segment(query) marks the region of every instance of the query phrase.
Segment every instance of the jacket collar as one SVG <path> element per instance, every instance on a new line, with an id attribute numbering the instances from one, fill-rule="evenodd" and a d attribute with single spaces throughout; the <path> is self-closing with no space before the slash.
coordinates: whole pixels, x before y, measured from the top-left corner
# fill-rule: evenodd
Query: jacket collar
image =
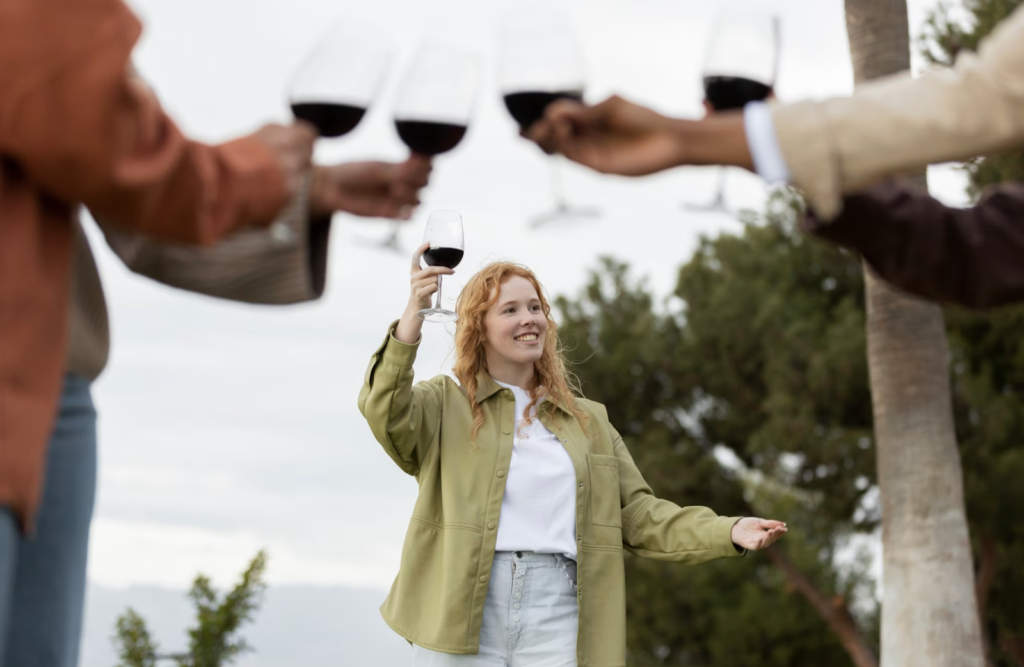
<path id="1" fill-rule="evenodd" d="M 476 402 L 481 404 L 489 398 L 500 391 L 504 388 L 499 384 L 486 372 L 482 370 L 478 372 L 476 377 L 477 381 Z M 557 401 L 547 398 L 538 406 L 538 410 L 542 410 L 546 404 L 553 405 L 567 414 L 572 417 L 572 413 L 563 405 L 561 401 Z"/>
<path id="2" fill-rule="evenodd" d="M 493 395 L 499 392 L 503 387 L 496 382 L 489 374 L 481 370 L 476 375 L 477 384 L 476 399 L 476 403 L 482 403 Z"/>

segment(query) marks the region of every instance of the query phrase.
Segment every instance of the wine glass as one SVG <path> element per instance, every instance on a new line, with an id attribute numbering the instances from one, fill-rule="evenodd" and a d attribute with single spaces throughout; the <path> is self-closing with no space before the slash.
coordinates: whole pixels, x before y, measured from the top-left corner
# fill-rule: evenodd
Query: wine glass
<path id="1" fill-rule="evenodd" d="M 353 130 L 362 119 L 377 93 L 388 69 L 390 57 L 387 35 L 375 26 L 358 21 L 346 20 L 333 26 L 299 67 L 289 87 L 289 101 L 294 116 L 315 126 L 321 137 L 340 137 Z"/>
<path id="2" fill-rule="evenodd" d="M 464 255 L 464 235 L 461 215 L 455 211 L 440 210 L 432 212 L 428 218 L 423 238 L 423 243 L 429 243 L 430 247 L 422 256 L 424 263 L 430 266 L 442 266 L 453 269 L 459 265 Z M 457 313 L 442 307 L 442 276 L 438 275 L 437 307 L 420 310 L 417 315 L 422 319 L 431 322 L 453 322 L 457 320 Z"/>
<path id="3" fill-rule="evenodd" d="M 499 69 L 500 88 L 508 111 L 523 132 L 543 116 L 547 105 L 559 99 L 571 99 L 582 103 L 585 78 L 583 59 L 571 27 L 565 17 L 555 14 L 539 14 L 531 12 L 512 15 L 503 22 L 500 36 Z M 555 205 L 552 210 L 539 213 L 531 218 L 531 225 L 537 227 L 560 218 L 583 217 L 597 217 L 600 213 L 598 209 L 590 207 L 573 207 L 566 200 L 562 187 L 558 156 L 551 156 L 551 184 Z"/>
<path id="4" fill-rule="evenodd" d="M 741 110 L 749 102 L 765 100 L 772 94 L 776 79 L 779 53 L 780 31 L 777 15 L 745 7 L 742 12 L 730 11 L 720 14 L 713 28 L 702 71 L 706 107 L 709 113 L 731 110 Z M 687 204 L 689 209 L 731 212 L 725 201 L 726 168 L 720 166 L 715 197 L 709 205 Z"/>
<path id="5" fill-rule="evenodd" d="M 415 53 L 413 61 L 402 82 L 396 103 L 395 124 L 399 137 L 413 153 L 430 157 L 453 150 L 465 136 L 473 109 L 479 82 L 480 68 L 477 56 L 447 45 L 429 42 L 422 45 Z M 399 223 L 395 223 L 384 245 L 397 250 Z"/>
<path id="6" fill-rule="evenodd" d="M 414 153 L 430 157 L 449 151 L 456 147 L 465 135 L 474 105 L 479 76 L 479 63 L 476 56 L 446 45 L 431 43 L 424 45 L 418 50 L 401 86 L 395 108 L 395 125 L 400 138 Z"/>

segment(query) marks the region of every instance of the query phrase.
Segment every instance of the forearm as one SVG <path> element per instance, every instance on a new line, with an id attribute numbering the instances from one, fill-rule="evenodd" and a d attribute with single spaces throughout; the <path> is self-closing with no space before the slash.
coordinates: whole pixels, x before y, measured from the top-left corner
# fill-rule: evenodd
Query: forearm
<path id="1" fill-rule="evenodd" d="M 620 435 L 608 424 L 614 445 L 614 452 L 618 463 L 623 543 L 630 551 L 647 558 L 697 564 L 718 558 L 742 555 L 733 544 L 731 534 L 732 527 L 739 519 L 735 517 L 721 517 L 706 507 L 681 507 L 671 502 L 656 497 L 638 469 Z"/>
<path id="2" fill-rule="evenodd" d="M 392 325 L 385 340 L 371 359 L 358 400 L 358 406 L 375 437 L 392 459 L 407 473 L 415 475 L 419 467 L 419 448 L 436 430 L 439 420 L 438 387 L 429 382 L 413 386 L 413 366 L 418 345 L 406 345 L 393 338 L 394 325 Z"/>
<path id="3" fill-rule="evenodd" d="M 410 345 L 417 344 L 420 340 L 423 323 L 423 321 L 418 315 L 418 308 L 411 302 L 407 307 L 397 325 L 394 332 L 394 336 L 397 340 Z"/>
<path id="4" fill-rule="evenodd" d="M 629 550 L 640 556 L 657 560 L 680 562 L 695 565 L 715 559 L 743 555 L 732 541 L 731 532 L 739 517 L 721 517 L 708 508 L 695 506 L 681 507 L 671 502 L 652 497 L 634 512 L 624 530 L 624 541 Z"/>
<path id="5" fill-rule="evenodd" d="M 674 120 L 673 124 L 680 148 L 679 165 L 715 165 L 734 166 L 752 170 L 754 166 L 744 127 L 742 112 L 723 112 L 699 121 L 685 120 Z"/>
<path id="6" fill-rule="evenodd" d="M 930 300 L 953 303 L 973 308 L 988 308 L 1024 300 L 1024 197 L 1024 187 L 1017 185 L 1006 186 L 990 194 L 971 209 L 959 209 L 945 206 L 922 191 L 901 183 L 889 182 L 874 187 L 861 194 L 845 198 L 842 213 L 826 224 L 810 213 L 801 224 L 804 230 L 817 236 L 859 251 L 868 263 L 884 280 L 908 292 Z"/>
<path id="7" fill-rule="evenodd" d="M 83 194 L 81 201 L 98 215 L 118 225 L 157 238 L 188 243 L 211 244 L 225 236 L 247 227 L 266 227 L 280 215 L 287 202 L 288 193 L 283 174 L 269 150 L 255 137 L 249 136 L 218 146 L 208 146 L 184 140 L 180 149 L 155 151 L 167 155 L 159 158 L 168 168 L 119 163 L 111 166 L 114 172 L 127 174 L 126 178 L 116 177 Z"/>

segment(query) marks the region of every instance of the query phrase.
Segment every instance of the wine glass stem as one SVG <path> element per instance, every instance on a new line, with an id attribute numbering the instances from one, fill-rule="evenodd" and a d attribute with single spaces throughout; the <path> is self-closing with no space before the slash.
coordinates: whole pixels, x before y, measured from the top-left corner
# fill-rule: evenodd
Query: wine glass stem
<path id="1" fill-rule="evenodd" d="M 442 293 L 442 276 L 438 275 L 438 288 L 436 304 L 436 310 L 442 310 L 442 299 L 441 301 Z"/>
<path id="2" fill-rule="evenodd" d="M 715 203 L 724 206 L 725 204 L 725 186 L 727 175 L 727 169 L 723 167 L 718 167 L 718 179 L 715 199 Z"/>
<path id="3" fill-rule="evenodd" d="M 556 209 L 563 210 L 568 208 L 564 196 L 564 190 L 561 177 L 560 165 L 558 156 L 551 156 L 550 161 L 551 168 L 550 171 L 550 177 L 551 187 Z"/>

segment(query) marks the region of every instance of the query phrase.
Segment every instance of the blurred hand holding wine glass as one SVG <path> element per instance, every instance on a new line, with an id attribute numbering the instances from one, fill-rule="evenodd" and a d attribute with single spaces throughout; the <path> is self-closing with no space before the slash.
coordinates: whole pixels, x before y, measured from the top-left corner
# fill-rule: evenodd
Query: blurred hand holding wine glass
<path id="1" fill-rule="evenodd" d="M 778 19 L 775 15 L 756 9 L 731 7 L 722 10 L 713 28 L 703 68 L 704 106 L 708 115 L 722 111 L 741 110 L 750 102 L 767 100 L 772 94 L 777 74 L 780 40 Z M 726 167 L 718 169 L 718 179 L 713 200 L 708 204 L 684 204 L 687 209 L 732 213 L 725 198 Z"/>
<path id="2" fill-rule="evenodd" d="M 480 61 L 474 54 L 447 45 L 429 42 L 422 45 L 415 52 L 412 62 L 401 83 L 395 109 L 395 127 L 400 139 L 413 152 L 410 161 L 428 161 L 437 155 L 453 150 L 465 136 L 474 109 L 480 74 Z M 398 236 L 399 224 L 392 224 L 391 232 L 381 245 L 386 248 L 399 251 Z"/>
<path id="3" fill-rule="evenodd" d="M 400 219 L 407 220 L 415 207 L 419 205 L 419 191 L 427 185 L 432 166 L 429 159 L 422 156 L 414 155 L 402 163 L 393 163 L 374 161 L 344 163 L 332 166 L 318 166 L 314 168 L 310 197 L 310 215 L 315 216 L 329 215 L 335 211 L 344 211 L 358 216 Z"/>
<path id="4" fill-rule="evenodd" d="M 354 130 L 372 105 L 386 77 L 391 59 L 391 50 L 387 33 L 375 25 L 353 17 L 349 17 L 330 28 L 298 68 L 289 87 L 289 102 L 295 117 L 312 125 L 320 138 L 338 138 Z M 419 200 L 419 190 L 427 184 L 431 167 L 429 158 L 415 156 L 402 163 L 369 161 L 314 167 L 310 192 L 310 215 L 327 216 L 337 211 L 344 211 L 358 216 L 408 219 Z"/>
<path id="5" fill-rule="evenodd" d="M 502 25 L 499 44 L 499 82 L 506 108 L 519 126 L 521 134 L 525 134 L 532 125 L 543 116 L 547 107 L 556 100 L 565 99 L 582 102 L 585 79 L 583 58 L 569 22 L 562 15 L 521 12 L 507 17 Z M 555 205 L 553 209 L 531 217 L 531 225 L 536 227 L 563 218 L 599 216 L 599 211 L 591 207 L 574 207 L 567 202 L 563 190 L 557 156 L 551 158 L 551 186 Z"/>

